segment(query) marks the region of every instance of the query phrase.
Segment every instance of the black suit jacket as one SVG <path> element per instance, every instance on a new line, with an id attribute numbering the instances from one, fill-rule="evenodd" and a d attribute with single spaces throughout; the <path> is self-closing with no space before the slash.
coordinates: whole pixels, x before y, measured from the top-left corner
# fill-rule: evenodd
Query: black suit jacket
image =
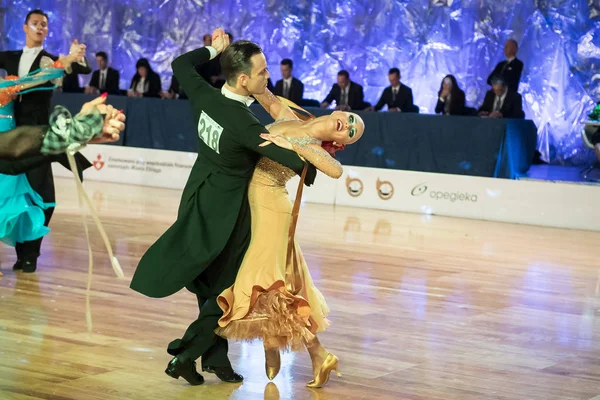
<path id="1" fill-rule="evenodd" d="M 34 91 L 18 97 L 15 101 L 14 115 L 17 126 L 32 125 L 48 125 L 53 90 L 43 90 L 41 91 Z M 33 189 L 40 194 L 45 202 L 55 202 L 55 195 L 52 170 L 49 162 L 27 172 L 28 179 Z M 19 63 L 23 50 L 0 52 L 0 68 L 5 69 L 9 75 L 18 75 Z M 46 56 L 54 60 L 59 58 L 43 50 L 42 50 L 33 63 L 30 70 L 32 72 L 40 68 L 41 57 Z M 75 157 L 81 177 L 82 171 L 90 167 L 91 163 L 78 152 Z M 88 68 L 74 62 L 72 66 L 72 73 L 89 73 Z M 66 155 L 61 155 L 55 160 L 66 168 L 70 169 Z M 49 82 L 41 86 L 53 87 L 53 83 Z"/>
<path id="2" fill-rule="evenodd" d="M 212 86 L 219 88 L 223 86 L 224 82 L 219 78 L 213 85 L 212 78 L 213 76 L 220 77 L 221 73 L 220 60 L 221 54 L 218 54 L 215 58 L 204 64 L 196 66 L 196 70 L 200 76 Z"/>
<path id="3" fill-rule="evenodd" d="M 120 78 L 120 73 L 115 69 L 109 67 L 107 71 L 104 91 L 110 94 L 119 94 L 120 92 L 119 86 Z M 94 87 L 100 90 L 100 70 L 93 71 L 92 77 L 89 84 L 90 87 Z"/>
<path id="4" fill-rule="evenodd" d="M 157 73 L 153 71 L 149 71 L 148 76 L 146 82 L 147 87 L 148 85 L 148 89 L 143 95 L 143 97 L 160 97 L 160 93 L 162 88 L 160 77 Z M 130 89 L 135 89 L 138 83 L 135 76 L 132 79 L 130 86 Z"/>
<path id="5" fill-rule="evenodd" d="M 80 93 L 84 90 L 80 87 L 79 80 L 79 75 L 81 74 L 86 75 L 92 72 L 92 70 L 88 62 L 85 58 L 85 66 L 77 64 L 78 67 L 74 69 L 72 73 L 68 74 L 65 74 L 62 84 L 62 91 L 66 93 Z"/>
<path id="6" fill-rule="evenodd" d="M 522 119 L 525 117 L 522 105 L 522 98 L 520 94 L 509 90 L 507 93 L 500 111 L 504 118 L 511 118 Z M 486 94 L 483 104 L 478 111 L 491 113 L 494 107 L 495 97 L 493 90 L 489 90 Z"/>
<path id="7" fill-rule="evenodd" d="M 524 64 L 521 60 L 516 58 L 509 63 L 507 60 L 505 60 L 497 64 L 495 68 L 488 78 L 487 82 L 490 86 L 492 83 L 492 78 L 495 76 L 499 76 L 503 78 L 508 86 L 509 90 L 516 92 L 518 89 Z"/>
<path id="8" fill-rule="evenodd" d="M 465 94 L 463 90 L 459 89 L 453 96 L 451 96 L 449 108 L 449 115 L 463 115 L 465 112 Z M 439 113 L 444 114 L 446 104 L 439 99 L 439 96 L 438 99 L 435 110 L 435 114 Z"/>
<path id="9" fill-rule="evenodd" d="M 179 99 L 187 99 L 187 96 L 178 81 L 175 75 L 173 75 L 172 78 L 171 84 L 169 90 L 169 92 L 174 93 L 179 95 Z"/>
<path id="10" fill-rule="evenodd" d="M 352 110 L 364 110 L 367 106 L 364 100 L 364 94 L 363 87 L 356 83 L 351 81 L 348 96 L 348 104 Z M 339 105 L 341 97 L 341 88 L 338 84 L 334 84 L 331 90 L 327 96 L 323 101 L 330 104 L 335 100 L 337 105 Z"/>
<path id="11" fill-rule="evenodd" d="M 302 82 L 293 76 L 292 79 L 291 86 L 289 90 L 289 100 L 299 105 L 301 104 L 303 98 L 304 90 L 304 86 Z M 283 79 L 277 81 L 274 90 L 273 94 L 283 97 L 284 87 L 284 83 Z"/>
<path id="12" fill-rule="evenodd" d="M 405 85 L 401 84 L 400 88 L 394 102 L 393 98 L 392 87 L 390 86 L 385 89 L 384 90 L 380 99 L 374 108 L 378 111 L 382 109 L 385 104 L 390 108 L 399 108 L 403 112 L 418 112 L 414 104 L 413 99 L 412 89 Z"/>

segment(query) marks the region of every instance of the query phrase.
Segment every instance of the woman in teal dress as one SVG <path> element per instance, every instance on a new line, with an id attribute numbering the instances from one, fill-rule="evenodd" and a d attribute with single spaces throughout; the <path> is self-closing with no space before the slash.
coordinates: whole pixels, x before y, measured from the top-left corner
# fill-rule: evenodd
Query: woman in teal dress
<path id="1" fill-rule="evenodd" d="M 32 189 L 25 174 L 12 176 L 0 174 L 0 240 L 13 247 L 18 243 L 39 239 L 48 233 L 49 229 L 43 225 L 45 218 L 43 210 L 49 207 L 55 207 L 54 203 L 44 203 L 40 195 Z M 13 116 L 14 102 L 14 95 L 26 93 L 30 91 L 54 89 L 54 87 L 35 87 L 50 80 L 63 78 L 64 68 L 52 68 L 44 68 L 18 79 L 8 79 L 0 82 L 0 134 L 16 128 Z"/>
<path id="2" fill-rule="evenodd" d="M 25 173 L 17 175 L 8 175 L 0 174 L 0 241 L 12 246 L 27 241 L 38 239 L 47 234 L 49 230 L 44 224 L 45 217 L 43 210 L 49 207 L 54 207 L 55 203 L 45 203 L 40 195 L 31 188 Z M 81 114 L 73 118 L 67 110 L 59 106 L 54 111 L 50 119 L 48 132 L 44 133 L 42 151 L 48 154 L 65 150 L 70 143 L 85 143 L 102 132 L 105 119 L 95 107 L 91 113 Z M 70 65 L 70 59 L 64 58 L 57 63 L 45 63 L 48 66 L 21 78 L 9 77 L 5 80 L 0 81 L 0 135 L 15 128 L 13 113 L 14 99 L 16 95 L 38 90 L 52 90 L 59 84 L 64 72 L 65 65 Z M 38 86 L 52 80 L 56 85 L 52 87 Z"/>

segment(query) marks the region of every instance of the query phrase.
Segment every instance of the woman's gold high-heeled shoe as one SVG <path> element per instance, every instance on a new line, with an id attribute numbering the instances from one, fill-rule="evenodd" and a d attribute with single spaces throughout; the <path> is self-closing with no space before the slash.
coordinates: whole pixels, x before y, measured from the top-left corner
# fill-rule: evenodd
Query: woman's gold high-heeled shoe
<path id="1" fill-rule="evenodd" d="M 342 377 L 342 374 L 338 371 L 339 363 L 339 359 L 333 354 L 329 353 L 315 377 L 315 379 L 307 383 L 307 386 L 311 388 L 320 388 L 324 386 L 329 380 L 331 371 L 336 371 L 338 377 Z"/>
<path id="2" fill-rule="evenodd" d="M 272 380 L 276 377 L 280 370 L 280 366 L 281 362 L 279 349 L 275 348 L 269 349 L 265 348 L 265 368 L 267 377 Z"/>

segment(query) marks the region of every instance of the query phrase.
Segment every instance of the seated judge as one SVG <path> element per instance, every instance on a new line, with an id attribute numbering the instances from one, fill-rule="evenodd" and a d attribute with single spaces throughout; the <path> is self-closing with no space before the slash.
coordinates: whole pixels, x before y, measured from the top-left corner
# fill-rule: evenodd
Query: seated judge
<path id="1" fill-rule="evenodd" d="M 167 92 L 161 92 L 161 96 L 162 98 L 171 99 L 187 99 L 187 96 L 180 85 L 174 74 L 172 77 L 170 88 Z"/>
<path id="2" fill-rule="evenodd" d="M 96 53 L 96 61 L 98 66 L 98 70 L 94 71 L 88 87 L 86 88 L 86 92 L 91 94 L 100 93 L 119 94 L 120 90 L 119 88 L 120 76 L 119 71 L 108 66 L 108 57 L 106 52 L 101 51 L 101 52 Z"/>
<path id="3" fill-rule="evenodd" d="M 161 89 L 161 82 L 160 77 L 151 67 L 147 59 L 143 58 L 136 63 L 137 72 L 132 79 L 130 87 L 127 93 L 129 97 L 160 97 Z"/>
<path id="4" fill-rule="evenodd" d="M 495 68 L 488 78 L 487 83 L 492 86 L 492 77 L 501 77 L 506 83 L 509 90 L 514 92 L 518 91 L 520 81 L 523 68 L 523 62 L 516 57 L 518 50 L 518 44 L 514 39 L 510 39 L 505 42 L 504 52 L 506 59 L 497 64 Z"/>
<path id="5" fill-rule="evenodd" d="M 522 119 L 525 117 L 522 105 L 522 98 L 519 93 L 509 90 L 505 81 L 500 77 L 494 77 L 492 80 L 492 89 L 487 92 L 482 106 L 479 108 L 478 113 L 479 116 L 494 118 L 509 118 Z"/>
<path id="6" fill-rule="evenodd" d="M 282 79 L 277 81 L 273 93 L 276 95 L 281 96 L 299 105 L 301 105 L 304 93 L 304 86 L 301 81 L 293 76 L 293 61 L 289 59 L 283 59 L 280 64 Z"/>
<path id="7" fill-rule="evenodd" d="M 205 81 L 209 82 L 214 88 L 220 89 L 224 86 L 226 79 L 222 73 L 220 61 L 221 57 L 221 53 L 208 62 L 200 65 L 195 68 L 198 74 L 203 77 Z M 204 47 L 212 45 L 212 38 L 210 34 L 205 34 L 203 38 Z M 229 37 L 231 44 L 234 40 L 234 37 L 231 32 L 225 32 Z M 269 88 L 272 92 L 272 83 Z"/>
<path id="8" fill-rule="evenodd" d="M 324 101 L 320 104 L 322 108 L 327 108 L 334 100 L 336 103 L 336 110 L 346 111 L 355 110 L 363 110 L 368 106 L 364 101 L 364 92 L 362 86 L 350 80 L 349 73 L 345 70 L 341 70 L 337 76 L 338 83 L 334 84 L 331 90 Z"/>
<path id="9" fill-rule="evenodd" d="M 65 74 L 63 78 L 61 89 L 64 93 L 83 93 L 84 89 L 80 85 L 79 79 L 79 75 L 87 75 L 92 72 L 92 69 L 88 62 L 86 57 L 82 62 L 75 64 L 77 68 L 73 68 L 73 73 Z"/>
<path id="10" fill-rule="evenodd" d="M 453 75 L 447 75 L 442 81 L 438 95 L 438 101 L 435 110 L 436 114 L 440 113 L 444 115 L 463 115 L 465 108 L 465 93 L 459 86 L 456 79 Z"/>
<path id="11" fill-rule="evenodd" d="M 399 68 L 391 68 L 388 73 L 388 78 L 391 86 L 387 87 L 383 92 L 381 97 L 377 104 L 373 107 L 369 107 L 369 110 L 373 110 L 380 111 L 386 104 L 389 112 L 417 112 L 418 108 L 413 104 L 413 94 L 411 88 L 401 83 L 401 76 Z"/>

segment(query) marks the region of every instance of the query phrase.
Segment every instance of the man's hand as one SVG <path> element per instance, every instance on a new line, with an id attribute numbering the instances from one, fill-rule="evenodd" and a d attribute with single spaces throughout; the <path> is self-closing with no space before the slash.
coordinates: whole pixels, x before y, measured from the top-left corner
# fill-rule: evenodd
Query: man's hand
<path id="1" fill-rule="evenodd" d="M 95 87 L 90 86 L 86 86 L 84 91 L 86 95 L 87 94 L 95 94 L 95 95 L 99 94 L 99 90 Z"/>
<path id="2" fill-rule="evenodd" d="M 390 108 L 389 107 L 388 112 L 399 112 L 401 111 L 400 108 Z"/>
<path id="3" fill-rule="evenodd" d="M 482 111 L 478 113 L 478 116 L 483 117 L 487 117 L 489 116 L 489 112 L 483 111 Z"/>
<path id="4" fill-rule="evenodd" d="M 212 42 L 211 46 L 216 50 L 218 54 L 222 53 L 230 44 L 230 37 L 226 34 L 222 28 L 216 28 L 212 35 Z"/>
<path id="5" fill-rule="evenodd" d="M 326 108 L 330 105 L 329 104 L 328 102 L 325 102 L 321 103 L 320 107 L 322 108 Z"/>
<path id="6" fill-rule="evenodd" d="M 336 110 L 343 111 L 351 111 L 351 109 L 349 105 L 340 105 L 342 106 L 338 106 L 337 105 Z"/>
<path id="7" fill-rule="evenodd" d="M 503 114 L 499 112 L 493 112 L 488 116 L 491 118 L 503 118 Z"/>

